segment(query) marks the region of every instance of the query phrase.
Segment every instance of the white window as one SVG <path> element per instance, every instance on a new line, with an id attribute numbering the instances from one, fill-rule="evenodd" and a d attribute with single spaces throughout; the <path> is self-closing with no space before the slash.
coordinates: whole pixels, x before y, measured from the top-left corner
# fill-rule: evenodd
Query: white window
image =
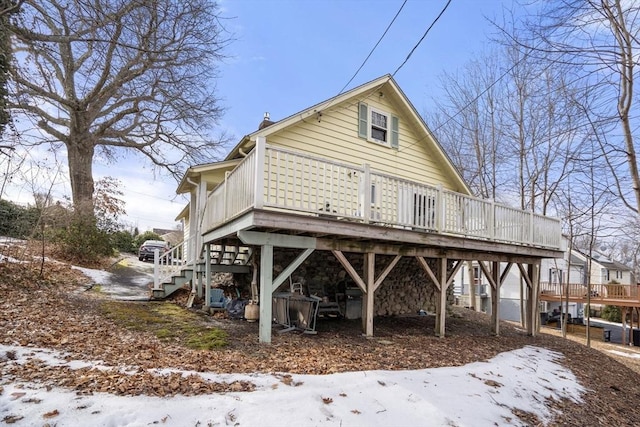
<path id="1" fill-rule="evenodd" d="M 360 137 L 392 148 L 399 148 L 399 119 L 381 110 L 371 107 L 364 103 L 359 103 L 359 121 L 358 132 Z"/>
<path id="2" fill-rule="evenodd" d="M 370 137 L 374 140 L 383 143 L 388 143 L 388 116 L 384 113 L 371 109 L 371 118 Z"/>

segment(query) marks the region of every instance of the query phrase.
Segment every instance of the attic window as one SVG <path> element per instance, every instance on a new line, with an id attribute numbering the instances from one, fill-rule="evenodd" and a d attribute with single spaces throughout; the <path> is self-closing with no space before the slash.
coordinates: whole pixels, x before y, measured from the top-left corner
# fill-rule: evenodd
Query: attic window
<path id="1" fill-rule="evenodd" d="M 387 131 L 388 117 L 387 115 L 372 109 L 371 112 L 371 138 L 380 142 L 385 143 L 387 142 Z"/>
<path id="2" fill-rule="evenodd" d="M 371 142 L 375 142 L 395 149 L 399 149 L 399 119 L 386 112 L 370 107 L 364 103 L 359 103 L 359 121 L 358 130 L 359 136 Z"/>

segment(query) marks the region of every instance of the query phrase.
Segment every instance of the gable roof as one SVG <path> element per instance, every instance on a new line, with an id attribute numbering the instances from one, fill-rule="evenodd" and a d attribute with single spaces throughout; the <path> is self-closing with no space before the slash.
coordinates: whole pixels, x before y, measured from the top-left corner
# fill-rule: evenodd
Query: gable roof
<path id="1" fill-rule="evenodd" d="M 243 137 L 229 153 L 224 161 L 229 161 L 237 158 L 254 148 L 256 137 L 261 136 L 267 137 L 270 135 L 297 124 L 311 116 L 321 116 L 322 112 L 350 100 L 366 97 L 370 93 L 380 90 L 383 86 L 387 89 L 391 89 L 391 93 L 399 102 L 405 117 L 420 134 L 420 141 L 425 144 L 432 144 L 437 155 L 441 157 L 442 162 L 457 182 L 469 194 L 473 193 L 460 173 L 415 108 L 398 85 L 391 75 L 387 74 L 350 90 L 321 102 L 301 111 L 295 113 L 281 120 L 274 122 Z"/>
<path id="2" fill-rule="evenodd" d="M 218 169 L 230 169 L 236 166 L 240 163 L 241 159 L 232 159 L 219 162 L 214 162 L 193 166 L 188 168 L 177 187 L 176 192 L 178 194 L 189 192 L 192 187 L 191 183 L 188 181 L 191 179 L 199 179 L 200 174 Z"/>
<path id="3" fill-rule="evenodd" d="M 610 270 L 627 271 L 631 271 L 633 269 L 619 262 L 610 259 L 603 254 L 597 251 L 593 251 L 591 257 L 592 263 L 598 264 L 602 268 L 606 268 Z M 573 265 L 586 265 L 589 256 L 585 253 L 579 250 L 574 248 L 571 261 Z"/>

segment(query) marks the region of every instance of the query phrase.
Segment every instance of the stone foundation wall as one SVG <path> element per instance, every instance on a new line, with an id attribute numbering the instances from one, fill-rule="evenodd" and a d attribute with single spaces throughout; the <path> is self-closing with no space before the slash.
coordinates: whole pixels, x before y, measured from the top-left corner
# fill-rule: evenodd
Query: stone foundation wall
<path id="1" fill-rule="evenodd" d="M 414 257 L 403 257 L 390 273 L 376 292 L 374 314 L 380 316 L 416 313 L 420 310 L 435 312 L 437 302 L 436 287 L 423 271 Z M 357 287 L 339 262 L 330 251 L 316 251 L 292 274 L 292 281 L 301 282 L 305 286 L 315 288 L 319 285 L 324 287 L 326 293 L 332 300 L 339 290 L 340 286 Z M 300 251 L 275 248 L 274 253 L 274 278 L 293 261 Z M 362 275 L 364 254 L 344 253 L 356 271 Z M 376 278 L 395 257 L 376 255 Z M 448 305 L 454 305 L 453 286 L 448 287 L 447 297 Z M 437 260 L 427 260 L 432 270 L 437 273 Z M 279 290 L 289 290 L 289 281 L 285 281 Z M 451 260 L 448 265 L 448 270 L 452 268 Z"/>

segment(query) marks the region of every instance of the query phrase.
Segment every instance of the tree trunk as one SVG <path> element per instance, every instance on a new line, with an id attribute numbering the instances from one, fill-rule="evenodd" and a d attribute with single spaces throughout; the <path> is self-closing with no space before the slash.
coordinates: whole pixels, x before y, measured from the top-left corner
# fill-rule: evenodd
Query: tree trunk
<path id="1" fill-rule="evenodd" d="M 94 182 L 92 172 L 92 164 L 94 152 L 94 144 L 79 142 L 74 144 L 70 143 L 67 144 L 68 158 L 68 164 L 70 176 L 73 203 L 76 214 L 90 216 L 94 216 L 93 205 Z"/>

